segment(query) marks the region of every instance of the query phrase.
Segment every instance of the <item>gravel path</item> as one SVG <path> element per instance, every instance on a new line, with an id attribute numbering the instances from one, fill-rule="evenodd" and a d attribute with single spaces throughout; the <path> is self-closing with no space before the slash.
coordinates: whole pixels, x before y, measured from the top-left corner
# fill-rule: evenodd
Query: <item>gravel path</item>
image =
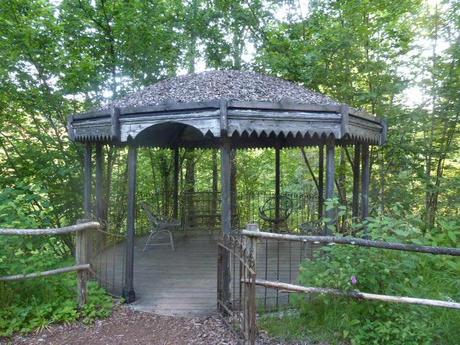
<path id="1" fill-rule="evenodd" d="M 0 339 L 0 344 L 54 345 L 120 345 L 125 344 L 148 345 L 180 345 L 184 344 L 223 345 L 235 345 L 242 344 L 241 339 L 229 329 L 223 320 L 218 315 L 205 318 L 186 318 L 165 316 L 135 311 L 124 305 L 116 307 L 111 317 L 97 321 L 91 325 L 85 325 L 81 323 L 75 323 L 68 325 L 54 325 L 41 332 L 25 336 L 17 335 L 11 339 Z M 257 345 L 278 345 L 282 343 L 273 340 L 262 333 L 259 338 Z"/>

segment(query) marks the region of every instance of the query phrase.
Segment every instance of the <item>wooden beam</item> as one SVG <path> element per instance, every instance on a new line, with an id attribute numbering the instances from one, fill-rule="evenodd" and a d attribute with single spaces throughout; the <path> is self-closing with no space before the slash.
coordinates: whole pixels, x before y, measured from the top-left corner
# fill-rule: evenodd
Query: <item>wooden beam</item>
<path id="1" fill-rule="evenodd" d="M 89 222 L 81 223 L 74 225 L 59 228 L 39 229 L 18 229 L 10 228 L 5 229 L 0 227 L 0 235 L 59 235 L 72 233 L 81 231 L 86 230 L 94 230 L 100 228 L 100 223 L 91 221 Z"/>
<path id="2" fill-rule="evenodd" d="M 231 156 L 230 163 L 231 161 L 230 175 L 231 173 L 231 184 L 230 188 L 231 192 L 231 223 L 232 229 L 239 228 L 239 220 L 235 217 L 237 217 L 237 197 L 238 193 L 237 186 L 237 149 L 232 148 L 230 152 Z"/>
<path id="3" fill-rule="evenodd" d="M 362 164 L 361 187 L 361 216 L 362 220 L 366 219 L 369 215 L 369 195 L 370 173 L 369 147 L 367 144 L 362 144 Z"/>
<path id="4" fill-rule="evenodd" d="M 334 199 L 335 168 L 335 143 L 333 139 L 329 139 L 327 143 L 326 148 L 326 200 Z M 328 224 L 333 226 L 336 222 L 335 219 L 335 211 L 332 209 L 326 211 L 326 216 L 329 220 Z M 330 233 L 326 226 L 326 233 Z"/>
<path id="5" fill-rule="evenodd" d="M 125 258 L 125 280 L 122 294 L 128 304 L 135 300 L 135 294 L 133 282 L 134 276 L 133 277 L 134 265 L 134 250 L 135 228 L 136 198 L 136 184 L 137 152 L 137 148 L 131 145 L 128 148 L 128 182 L 127 215 L 126 253 Z"/>
<path id="6" fill-rule="evenodd" d="M 286 234 L 264 232 L 256 231 L 242 230 L 241 235 L 246 236 L 266 239 L 287 241 L 308 242 L 318 244 L 320 243 L 333 244 L 355 245 L 356 246 L 378 248 L 383 249 L 404 251 L 413 252 L 426 253 L 438 255 L 460 256 L 460 248 L 423 246 L 421 245 L 406 244 L 395 242 L 391 242 L 372 240 L 360 238 L 332 236 L 309 236 Z"/>
<path id="7" fill-rule="evenodd" d="M 37 272 L 26 274 L 22 274 L 6 276 L 1 276 L 0 281 L 18 281 L 43 277 L 51 276 L 61 274 L 63 273 L 76 272 L 90 269 L 90 264 L 80 264 L 82 265 L 77 265 L 66 267 L 45 271 L 41 272 Z"/>
<path id="8" fill-rule="evenodd" d="M 231 143 L 229 139 L 224 139 L 221 144 L 221 199 L 222 209 L 221 222 L 223 234 L 228 234 L 232 233 L 231 222 L 232 217 L 231 212 Z M 229 305 L 231 298 L 231 291 L 230 286 L 231 282 L 230 263 L 230 253 L 227 251 L 223 251 L 221 260 L 222 278 L 222 282 L 223 286 L 221 288 L 222 300 L 225 305 Z"/>
<path id="9" fill-rule="evenodd" d="M 104 158 L 103 153 L 103 147 L 101 143 L 97 143 L 96 145 L 96 184 L 95 188 L 96 192 L 96 217 L 99 221 L 104 218 L 103 212 L 104 214 L 104 204 L 103 181 Z"/>
<path id="10" fill-rule="evenodd" d="M 281 290 L 284 292 L 298 292 L 305 293 L 326 294 L 351 298 L 361 300 L 369 300 L 407 304 L 415 304 L 456 309 L 460 309 L 460 303 L 437 300 L 397 296 L 393 296 L 369 293 L 357 291 L 345 291 L 337 289 L 328 288 L 308 287 L 300 286 L 292 284 L 262 280 L 256 279 L 255 284 L 259 286 Z M 246 279 L 242 281 L 246 283 Z"/>
<path id="11" fill-rule="evenodd" d="M 192 102 L 185 103 L 181 102 L 166 103 L 158 105 L 148 106 L 132 106 L 120 108 L 120 116 L 138 114 L 142 115 L 146 114 L 155 116 L 155 113 L 174 112 L 182 112 L 187 113 L 187 111 L 194 111 L 210 109 L 219 109 L 221 102 L 217 100 L 212 101 Z"/>
<path id="12" fill-rule="evenodd" d="M 319 147 L 319 151 L 318 178 L 318 219 L 321 220 L 323 216 L 324 196 L 324 145 L 320 145 Z"/>
<path id="13" fill-rule="evenodd" d="M 281 110 L 292 111 L 315 112 L 328 112 L 339 113 L 341 109 L 341 106 L 335 105 L 329 105 L 307 104 L 302 104 L 294 102 L 279 102 L 251 101 L 238 101 L 232 100 L 228 102 L 228 108 L 254 109 L 259 110 Z"/>
<path id="14" fill-rule="evenodd" d="M 276 145 L 275 150 L 275 225 L 274 223 L 275 229 L 278 229 L 280 224 L 279 225 L 280 213 L 280 149 L 278 145 Z"/>
<path id="15" fill-rule="evenodd" d="M 114 141 L 119 141 L 120 139 L 121 132 L 120 131 L 120 123 L 119 119 L 120 115 L 120 109 L 116 107 L 111 110 L 111 139 Z"/>
<path id="16" fill-rule="evenodd" d="M 221 168 L 222 208 L 222 229 L 224 234 L 230 234 L 232 230 L 231 227 L 231 146 L 229 140 L 224 140 L 221 147 Z"/>
<path id="17" fill-rule="evenodd" d="M 86 144 L 84 154 L 84 193 L 83 197 L 84 219 L 92 219 L 91 208 L 91 191 L 92 169 L 92 161 L 91 157 L 92 153 L 92 149 L 90 144 Z"/>
<path id="18" fill-rule="evenodd" d="M 173 203 L 174 201 L 173 210 L 173 216 L 176 220 L 178 218 L 179 200 L 179 160 L 180 156 L 179 153 L 179 149 L 177 146 L 173 151 L 174 166 L 173 187 Z"/>
<path id="19" fill-rule="evenodd" d="M 353 185 L 352 208 L 352 218 L 356 220 L 359 216 L 359 208 L 360 176 L 360 167 L 361 151 L 361 147 L 358 143 L 355 146 L 352 168 L 353 166 Z"/>

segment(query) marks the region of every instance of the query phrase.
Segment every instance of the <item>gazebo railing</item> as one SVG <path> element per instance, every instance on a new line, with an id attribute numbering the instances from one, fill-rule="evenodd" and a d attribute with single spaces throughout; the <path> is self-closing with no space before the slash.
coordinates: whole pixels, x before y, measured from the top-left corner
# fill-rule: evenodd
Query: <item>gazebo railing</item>
<path id="1" fill-rule="evenodd" d="M 201 191 L 190 193 L 182 193 L 179 197 L 179 213 L 177 217 L 181 222 L 185 230 L 209 230 L 221 231 L 221 192 Z M 264 220 L 259 211 L 267 200 L 275 198 L 275 192 L 255 192 L 253 193 L 238 193 L 232 199 L 235 203 L 232 214 L 232 227 L 239 230 L 244 224 L 251 223 L 259 223 L 262 229 L 270 230 L 274 228 L 275 224 Z M 292 202 L 292 209 L 288 218 L 277 226 L 278 231 L 297 233 L 301 231 L 303 224 L 312 222 L 318 219 L 317 208 L 317 193 L 291 193 L 282 193 L 281 196 L 289 198 Z M 173 208 L 171 198 L 166 198 L 163 193 L 155 193 L 147 197 L 148 201 L 159 214 L 164 216 L 173 217 Z"/>

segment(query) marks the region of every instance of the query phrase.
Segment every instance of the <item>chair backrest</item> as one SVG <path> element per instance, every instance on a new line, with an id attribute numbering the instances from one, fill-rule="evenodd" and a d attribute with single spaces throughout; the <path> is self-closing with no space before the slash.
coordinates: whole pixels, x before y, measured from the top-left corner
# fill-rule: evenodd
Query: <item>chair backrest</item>
<path id="1" fill-rule="evenodd" d="M 141 202 L 141 207 L 146 214 L 151 226 L 155 227 L 159 226 L 160 220 L 153 212 L 152 209 L 149 204 L 145 202 Z"/>
<path id="2" fill-rule="evenodd" d="M 288 196 L 284 195 L 280 195 L 278 198 L 279 202 L 279 212 L 278 219 L 275 215 L 276 209 L 276 197 L 272 196 L 267 199 L 259 209 L 259 214 L 262 219 L 270 223 L 280 223 L 288 219 L 291 214 L 293 210 L 293 203 L 292 199 Z"/>

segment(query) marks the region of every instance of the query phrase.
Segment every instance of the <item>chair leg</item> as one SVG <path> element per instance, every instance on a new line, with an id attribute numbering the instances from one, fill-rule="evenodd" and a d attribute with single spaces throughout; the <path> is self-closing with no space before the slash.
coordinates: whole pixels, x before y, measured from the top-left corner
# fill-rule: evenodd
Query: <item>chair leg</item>
<path id="1" fill-rule="evenodd" d="M 164 229 L 160 230 L 152 230 L 150 234 L 145 243 L 143 250 L 145 252 L 149 245 L 151 245 L 150 242 L 153 241 L 156 236 L 162 233 L 167 233 L 169 236 L 169 243 L 173 251 L 175 250 L 174 242 L 174 238 L 172 232 L 168 230 Z M 169 244 L 167 242 L 163 242 L 165 243 L 155 244 L 158 245 L 165 245 Z"/>
<path id="2" fill-rule="evenodd" d="M 171 247 L 173 251 L 175 251 L 174 240 L 173 235 L 171 231 L 167 231 L 169 232 L 170 240 Z"/>
<path id="3" fill-rule="evenodd" d="M 156 232 L 152 230 L 149 235 L 149 236 L 146 241 L 143 249 L 143 252 L 145 252 L 148 246 L 150 241 L 154 235 L 155 233 Z"/>

